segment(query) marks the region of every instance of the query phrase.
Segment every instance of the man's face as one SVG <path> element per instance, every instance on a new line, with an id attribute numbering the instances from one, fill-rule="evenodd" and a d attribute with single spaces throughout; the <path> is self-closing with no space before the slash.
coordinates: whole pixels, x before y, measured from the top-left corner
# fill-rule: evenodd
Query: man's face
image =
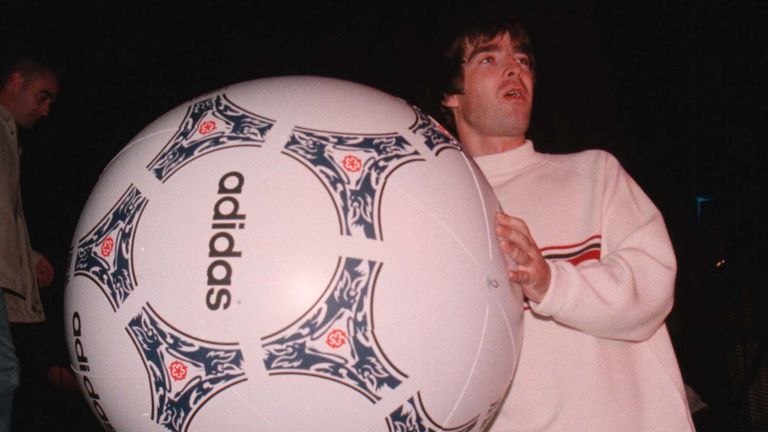
<path id="1" fill-rule="evenodd" d="M 17 124 L 22 127 L 31 127 L 41 118 L 48 115 L 51 104 L 58 95 L 59 89 L 57 78 L 53 73 L 46 72 L 41 74 L 31 75 L 24 77 L 19 75 L 13 78 L 18 80 L 13 96 L 13 107 L 11 110 Z"/>
<path id="2" fill-rule="evenodd" d="M 517 137 L 523 139 L 528 128 L 533 99 L 534 79 L 529 56 L 519 49 L 517 41 L 511 39 L 507 32 L 489 41 L 472 46 L 465 46 L 463 70 L 463 93 L 446 96 L 443 102 L 448 107 L 452 109 L 459 134 L 477 137 Z"/>

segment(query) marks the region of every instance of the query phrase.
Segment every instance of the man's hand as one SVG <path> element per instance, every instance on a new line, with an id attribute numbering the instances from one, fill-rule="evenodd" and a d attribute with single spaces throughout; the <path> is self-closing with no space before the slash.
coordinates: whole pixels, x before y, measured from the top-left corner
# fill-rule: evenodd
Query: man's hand
<path id="1" fill-rule="evenodd" d="M 508 270 L 508 277 L 510 281 L 521 285 L 524 294 L 531 301 L 538 303 L 543 299 L 548 289 L 551 277 L 549 267 L 539 250 L 537 244 L 533 239 L 526 224 L 522 219 L 516 218 L 500 212 L 496 217 L 496 231 L 502 251 L 517 264 L 516 268 Z"/>
<path id="2" fill-rule="evenodd" d="M 34 268 L 37 279 L 39 286 L 43 287 L 47 287 L 52 283 L 54 276 L 54 272 L 53 267 L 47 259 L 43 256 L 38 254 L 37 257 L 37 261 Z"/>

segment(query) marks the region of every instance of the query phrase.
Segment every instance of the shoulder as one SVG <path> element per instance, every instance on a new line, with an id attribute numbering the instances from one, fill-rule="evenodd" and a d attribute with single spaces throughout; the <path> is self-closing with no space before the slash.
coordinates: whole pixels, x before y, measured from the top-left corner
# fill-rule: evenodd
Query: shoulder
<path id="1" fill-rule="evenodd" d="M 621 165 L 614 155 L 604 150 L 598 149 L 590 149 L 574 153 L 560 154 L 542 154 L 545 160 L 554 167 L 587 176 L 602 176 L 609 172 L 614 172 L 621 169 Z"/>

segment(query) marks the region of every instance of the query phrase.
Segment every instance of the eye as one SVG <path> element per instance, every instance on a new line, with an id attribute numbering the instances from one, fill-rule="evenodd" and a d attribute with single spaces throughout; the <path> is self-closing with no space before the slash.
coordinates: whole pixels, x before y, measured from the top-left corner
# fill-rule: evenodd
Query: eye
<path id="1" fill-rule="evenodd" d="M 42 104 L 53 101 L 53 97 L 49 94 L 45 92 L 41 92 L 36 95 L 36 99 L 37 103 Z"/>
<path id="2" fill-rule="evenodd" d="M 516 60 L 519 64 L 530 67 L 531 62 L 529 57 L 527 56 L 520 56 L 516 58 Z"/>
<path id="3" fill-rule="evenodd" d="M 494 63 L 495 59 L 493 56 L 485 56 L 480 58 L 479 63 L 484 64 Z"/>

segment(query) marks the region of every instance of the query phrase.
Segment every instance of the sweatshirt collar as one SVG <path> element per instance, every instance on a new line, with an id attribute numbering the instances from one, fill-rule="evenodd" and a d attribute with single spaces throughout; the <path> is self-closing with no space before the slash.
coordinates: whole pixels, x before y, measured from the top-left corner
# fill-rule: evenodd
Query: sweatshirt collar
<path id="1" fill-rule="evenodd" d="M 11 123 L 15 123 L 15 120 L 12 114 L 1 104 L 0 105 L 0 118 L 3 122 L 7 124 Z"/>
<path id="2" fill-rule="evenodd" d="M 492 186 L 496 186 L 499 183 L 508 179 L 510 175 L 540 160 L 539 154 L 535 151 L 532 141 L 526 140 L 522 146 L 505 152 L 496 154 L 481 156 L 474 158 L 475 161 Z"/>
<path id="3" fill-rule="evenodd" d="M 11 135 L 14 140 L 16 140 L 17 131 L 15 119 L 13 116 L 4 106 L 0 105 L 0 120 Z"/>

